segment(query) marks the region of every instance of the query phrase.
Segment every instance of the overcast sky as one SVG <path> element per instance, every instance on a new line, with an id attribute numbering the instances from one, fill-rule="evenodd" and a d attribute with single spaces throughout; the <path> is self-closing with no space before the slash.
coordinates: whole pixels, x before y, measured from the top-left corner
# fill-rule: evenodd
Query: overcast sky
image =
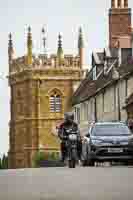
<path id="1" fill-rule="evenodd" d="M 9 106 L 10 98 L 10 94 L 7 79 L 5 78 L 8 73 L 8 57 L 7 53 L 8 45 L 8 33 L 12 32 L 13 36 L 13 40 L 15 51 L 16 56 L 20 56 L 26 54 L 26 41 L 27 27 L 30 25 L 32 29 L 33 37 L 34 48 L 34 52 L 37 53 L 41 50 L 41 30 L 43 25 L 47 31 L 47 49 L 48 53 L 56 53 L 57 49 L 57 37 L 59 32 L 61 32 L 63 36 L 63 43 L 64 53 L 77 53 L 77 44 L 78 30 L 79 26 L 82 26 L 84 38 L 85 47 L 84 64 L 87 65 L 90 63 L 90 55 L 92 51 L 103 48 L 108 45 L 108 9 L 110 8 L 111 0 L 95 0 L 91 1 L 85 0 L 40 0 L 36 1 L 32 0 L 20 0 L 22 1 L 14 0 L 5 0 L 1 1 L 0 10 L 0 53 L 0 75 L 5 79 L 0 79 L 0 145 L 0 153 L 8 152 L 8 136 L 9 130 L 8 125 L 10 118 L 10 110 Z M 129 0 L 129 6 L 133 8 L 133 0 Z"/>

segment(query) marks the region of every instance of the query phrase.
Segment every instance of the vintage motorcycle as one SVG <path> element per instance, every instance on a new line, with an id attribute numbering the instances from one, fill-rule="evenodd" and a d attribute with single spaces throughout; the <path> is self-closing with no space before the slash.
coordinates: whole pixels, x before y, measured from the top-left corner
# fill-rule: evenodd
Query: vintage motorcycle
<path id="1" fill-rule="evenodd" d="M 78 136 L 77 131 L 75 131 L 71 129 L 67 129 L 66 132 L 67 132 L 67 136 L 65 136 L 66 138 L 66 142 L 67 154 L 66 158 L 67 156 L 68 164 L 69 168 L 74 168 L 76 167 L 76 163 L 78 162 L 77 150 Z"/>

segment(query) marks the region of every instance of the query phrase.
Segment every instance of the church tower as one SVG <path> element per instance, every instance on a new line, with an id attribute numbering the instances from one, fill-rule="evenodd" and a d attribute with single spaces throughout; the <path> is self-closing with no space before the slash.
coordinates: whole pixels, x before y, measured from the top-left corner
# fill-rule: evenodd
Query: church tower
<path id="1" fill-rule="evenodd" d="M 53 134 L 53 128 L 55 128 L 58 123 L 63 120 L 64 116 L 64 112 L 71 111 L 72 107 L 71 98 L 73 93 L 75 89 L 83 78 L 84 73 L 83 66 L 83 58 L 81 60 L 81 56 L 83 57 L 83 51 L 82 53 L 78 51 L 77 55 L 67 54 L 69 55 L 64 54 L 61 34 L 59 34 L 58 39 L 57 53 L 49 55 L 47 55 L 46 50 L 46 37 L 43 35 L 43 40 L 42 42 L 44 46 L 45 51 L 38 55 L 34 55 L 32 51 L 33 42 L 31 29 L 29 26 L 27 37 L 27 52 L 24 56 L 17 58 L 14 57 L 13 50 L 13 45 L 11 33 L 9 36 L 9 45 L 8 49 L 9 59 L 9 73 L 8 77 L 10 89 L 11 96 L 10 105 L 10 114 L 11 112 L 9 127 L 10 128 L 9 133 L 9 164 L 10 168 L 17 168 L 32 167 L 32 163 L 34 156 L 37 151 L 42 150 L 49 149 L 50 151 L 59 150 L 59 141 L 56 135 Z M 80 42 L 80 49 L 82 46 L 82 42 Z M 45 31 L 43 28 L 43 33 L 44 35 Z"/>
<path id="2" fill-rule="evenodd" d="M 130 46 L 131 28 L 131 10 L 128 6 L 128 0 L 111 0 L 111 8 L 109 11 L 109 46 L 112 47 L 112 48 L 117 46 L 117 43 L 120 38 L 122 45 L 122 47 L 129 48 Z"/>

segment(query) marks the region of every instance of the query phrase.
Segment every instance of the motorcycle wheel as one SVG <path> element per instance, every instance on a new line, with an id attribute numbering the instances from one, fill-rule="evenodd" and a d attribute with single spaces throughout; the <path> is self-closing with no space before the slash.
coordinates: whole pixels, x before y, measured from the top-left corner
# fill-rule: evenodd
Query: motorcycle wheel
<path id="1" fill-rule="evenodd" d="M 88 166 L 94 167 L 95 166 L 95 162 L 93 160 L 89 160 L 88 162 Z"/>
<path id="2" fill-rule="evenodd" d="M 69 168 L 75 168 L 76 164 L 76 161 L 74 160 L 69 160 L 69 164 L 68 162 Z"/>
<path id="3" fill-rule="evenodd" d="M 88 164 L 87 160 L 82 160 L 82 166 L 84 167 L 88 166 Z"/>

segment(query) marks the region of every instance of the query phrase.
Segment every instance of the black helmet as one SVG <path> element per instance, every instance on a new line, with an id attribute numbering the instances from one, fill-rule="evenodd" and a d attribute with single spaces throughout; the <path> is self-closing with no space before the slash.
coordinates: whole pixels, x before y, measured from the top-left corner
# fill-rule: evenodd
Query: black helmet
<path id="1" fill-rule="evenodd" d="M 66 122 L 73 122 L 74 118 L 74 116 L 73 112 L 67 112 L 64 114 L 64 118 Z"/>

